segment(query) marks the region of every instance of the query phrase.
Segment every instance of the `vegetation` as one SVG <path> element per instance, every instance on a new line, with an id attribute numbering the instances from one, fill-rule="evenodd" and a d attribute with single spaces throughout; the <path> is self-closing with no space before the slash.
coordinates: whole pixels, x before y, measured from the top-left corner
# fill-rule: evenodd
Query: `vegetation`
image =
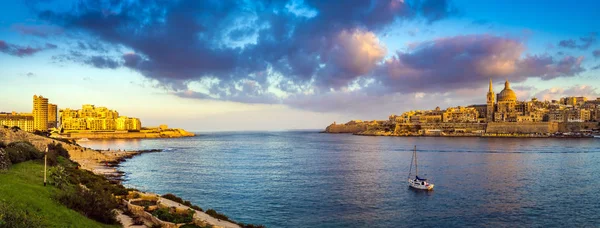
<path id="1" fill-rule="evenodd" d="M 191 210 L 191 209 L 184 213 L 173 213 L 168 209 L 170 208 L 161 208 L 157 210 L 156 210 L 151 214 L 163 221 L 175 223 L 188 223 L 192 222 L 193 216 L 195 212 L 195 211 Z"/>
<path id="2" fill-rule="evenodd" d="M 156 201 L 146 200 L 139 200 L 137 201 L 132 201 L 131 204 L 144 207 L 152 206 L 157 205 L 157 202 Z"/>
<path id="3" fill-rule="evenodd" d="M 36 149 L 30 142 L 24 141 L 20 141 L 14 142 L 8 144 L 4 150 L 7 154 L 12 164 L 20 163 L 26 161 L 39 159 L 43 157 L 43 153 Z"/>
<path id="4" fill-rule="evenodd" d="M 52 198 L 63 191 L 59 188 L 53 185 L 43 186 L 43 164 L 39 161 L 28 161 L 14 165 L 7 171 L 0 173 L 0 227 L 107 227 L 118 227 L 120 226 L 102 224 L 86 217 L 76 211 L 70 209 Z"/>
<path id="5" fill-rule="evenodd" d="M 173 201 L 184 205 L 199 211 L 203 211 L 203 209 L 198 206 L 194 205 L 189 201 L 185 201 L 181 198 L 174 195 L 175 194 L 167 193 L 169 194 L 162 195 L 162 197 Z"/>
<path id="6" fill-rule="evenodd" d="M 207 214 L 215 218 L 227 221 L 230 221 L 228 217 L 225 215 L 217 212 L 213 209 L 209 209 L 206 211 L 206 215 Z"/>
<path id="7" fill-rule="evenodd" d="M 16 207 L 10 203 L 4 201 L 0 201 L 0 227 L 26 227 L 30 228 L 43 227 L 43 222 L 41 217 L 35 212 L 25 208 Z"/>
<path id="8" fill-rule="evenodd" d="M 19 132 L 17 131 L 21 130 L 21 128 L 17 126 L 13 126 L 12 128 L 11 126 L 11 130 L 14 132 Z"/>

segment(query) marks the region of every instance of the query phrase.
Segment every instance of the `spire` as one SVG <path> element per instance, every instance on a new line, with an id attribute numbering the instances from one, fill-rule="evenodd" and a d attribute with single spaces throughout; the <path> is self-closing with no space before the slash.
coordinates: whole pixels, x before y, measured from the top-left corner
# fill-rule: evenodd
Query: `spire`
<path id="1" fill-rule="evenodd" d="M 493 93 L 492 80 L 490 77 L 489 82 L 489 92 L 492 93 Z"/>
<path id="2" fill-rule="evenodd" d="M 505 85 L 505 89 L 510 89 L 510 85 L 508 81 L 509 80 L 506 80 Z"/>

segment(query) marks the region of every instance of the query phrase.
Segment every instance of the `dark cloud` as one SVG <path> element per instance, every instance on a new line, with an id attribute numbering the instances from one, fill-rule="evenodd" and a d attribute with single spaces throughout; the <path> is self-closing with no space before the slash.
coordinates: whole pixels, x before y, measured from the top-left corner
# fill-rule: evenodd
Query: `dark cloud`
<path id="1" fill-rule="evenodd" d="M 19 24 L 15 24 L 11 26 L 11 28 L 22 34 L 42 37 L 46 37 L 55 35 L 59 35 L 64 33 L 63 29 L 57 26 L 49 25 L 31 25 Z"/>
<path id="2" fill-rule="evenodd" d="M 471 35 L 446 38 L 418 44 L 407 52 L 401 52 L 381 65 L 375 74 L 387 88 L 386 92 L 436 92 L 454 90 L 462 88 L 476 88 L 486 84 L 488 78 L 507 79 L 514 82 L 520 82 L 530 77 L 536 77 L 547 80 L 559 77 L 566 77 L 576 75 L 584 70 L 580 65 L 584 57 L 577 57 L 567 56 L 562 59 L 558 60 L 546 55 L 521 57 L 525 48 L 521 41 L 513 39 L 488 35 Z"/>
<path id="3" fill-rule="evenodd" d="M 573 40 L 575 39 L 561 40 L 558 45 L 560 46 L 560 47 L 573 49 L 578 48 L 584 50 L 585 50 L 592 46 L 597 40 L 597 33 L 593 32 L 585 36 L 579 38 L 579 41 Z"/>
<path id="4" fill-rule="evenodd" d="M 402 18 L 408 19 L 420 16 L 431 22 L 453 15 L 455 9 L 445 0 L 404 1 L 396 0 L 352 0 L 343 2 L 307 0 L 303 1 L 197 1 L 193 0 L 171 1 L 155 1 L 103 2 L 91 1 L 78 1 L 73 11 L 39 10 L 39 17 L 69 31 L 82 31 L 106 43 L 122 46 L 134 51 L 140 58 L 135 63 L 124 61 L 126 66 L 162 83 L 171 89 L 185 91 L 187 82 L 213 77 L 231 84 L 235 84 L 258 72 L 268 71 L 285 75 L 286 79 L 298 84 L 309 83 L 314 80 L 324 86 L 338 87 L 363 73 L 364 67 L 350 68 L 339 60 L 346 57 L 334 56 L 345 53 L 336 50 L 340 34 L 359 30 L 367 32 L 377 31 Z M 345 70 L 342 74 L 330 75 L 338 70 Z M 86 44 L 80 43 L 80 48 L 89 48 Z M 346 78 L 341 80 L 331 80 L 339 76 Z"/>
<path id="5" fill-rule="evenodd" d="M 600 58 L 600 49 L 596 50 L 595 49 L 592 53 L 595 58 Z"/>
<path id="6" fill-rule="evenodd" d="M 590 69 L 595 70 L 596 70 L 600 69 L 600 64 L 595 66 L 594 66 Z"/>
<path id="7" fill-rule="evenodd" d="M 0 52 L 19 57 L 23 57 L 30 56 L 38 52 L 51 49 L 55 49 L 57 46 L 53 44 L 47 43 L 42 47 L 20 46 L 21 45 L 10 44 L 4 41 L 0 40 Z"/>
<path id="8" fill-rule="evenodd" d="M 105 56 L 92 56 L 85 60 L 84 61 L 85 63 L 93 66 L 97 68 L 107 68 L 114 69 L 120 67 L 121 63 L 118 61 L 112 59 L 112 58 Z"/>

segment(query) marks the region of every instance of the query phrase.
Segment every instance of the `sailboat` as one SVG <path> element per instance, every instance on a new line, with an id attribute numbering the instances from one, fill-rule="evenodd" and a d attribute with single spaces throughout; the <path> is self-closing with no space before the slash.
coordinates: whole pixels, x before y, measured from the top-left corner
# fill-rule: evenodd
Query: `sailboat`
<path id="1" fill-rule="evenodd" d="M 409 187 L 422 190 L 433 190 L 434 186 L 434 184 L 426 181 L 428 179 L 420 178 L 418 175 L 417 156 L 416 151 L 416 147 L 415 145 L 414 149 L 410 167 L 408 179 Z M 413 162 L 414 160 L 415 170 L 416 173 L 413 179 L 411 176 Z"/>

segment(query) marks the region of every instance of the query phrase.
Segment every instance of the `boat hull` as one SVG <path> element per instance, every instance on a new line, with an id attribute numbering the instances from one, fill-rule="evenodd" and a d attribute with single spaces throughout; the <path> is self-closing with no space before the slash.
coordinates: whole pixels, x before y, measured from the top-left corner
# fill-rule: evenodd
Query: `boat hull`
<path id="1" fill-rule="evenodd" d="M 413 179 L 408 179 L 409 187 L 416 189 L 423 190 L 433 190 L 434 186 L 434 184 L 422 182 L 420 181 L 416 181 Z M 421 184 L 424 183 L 426 184 Z"/>

